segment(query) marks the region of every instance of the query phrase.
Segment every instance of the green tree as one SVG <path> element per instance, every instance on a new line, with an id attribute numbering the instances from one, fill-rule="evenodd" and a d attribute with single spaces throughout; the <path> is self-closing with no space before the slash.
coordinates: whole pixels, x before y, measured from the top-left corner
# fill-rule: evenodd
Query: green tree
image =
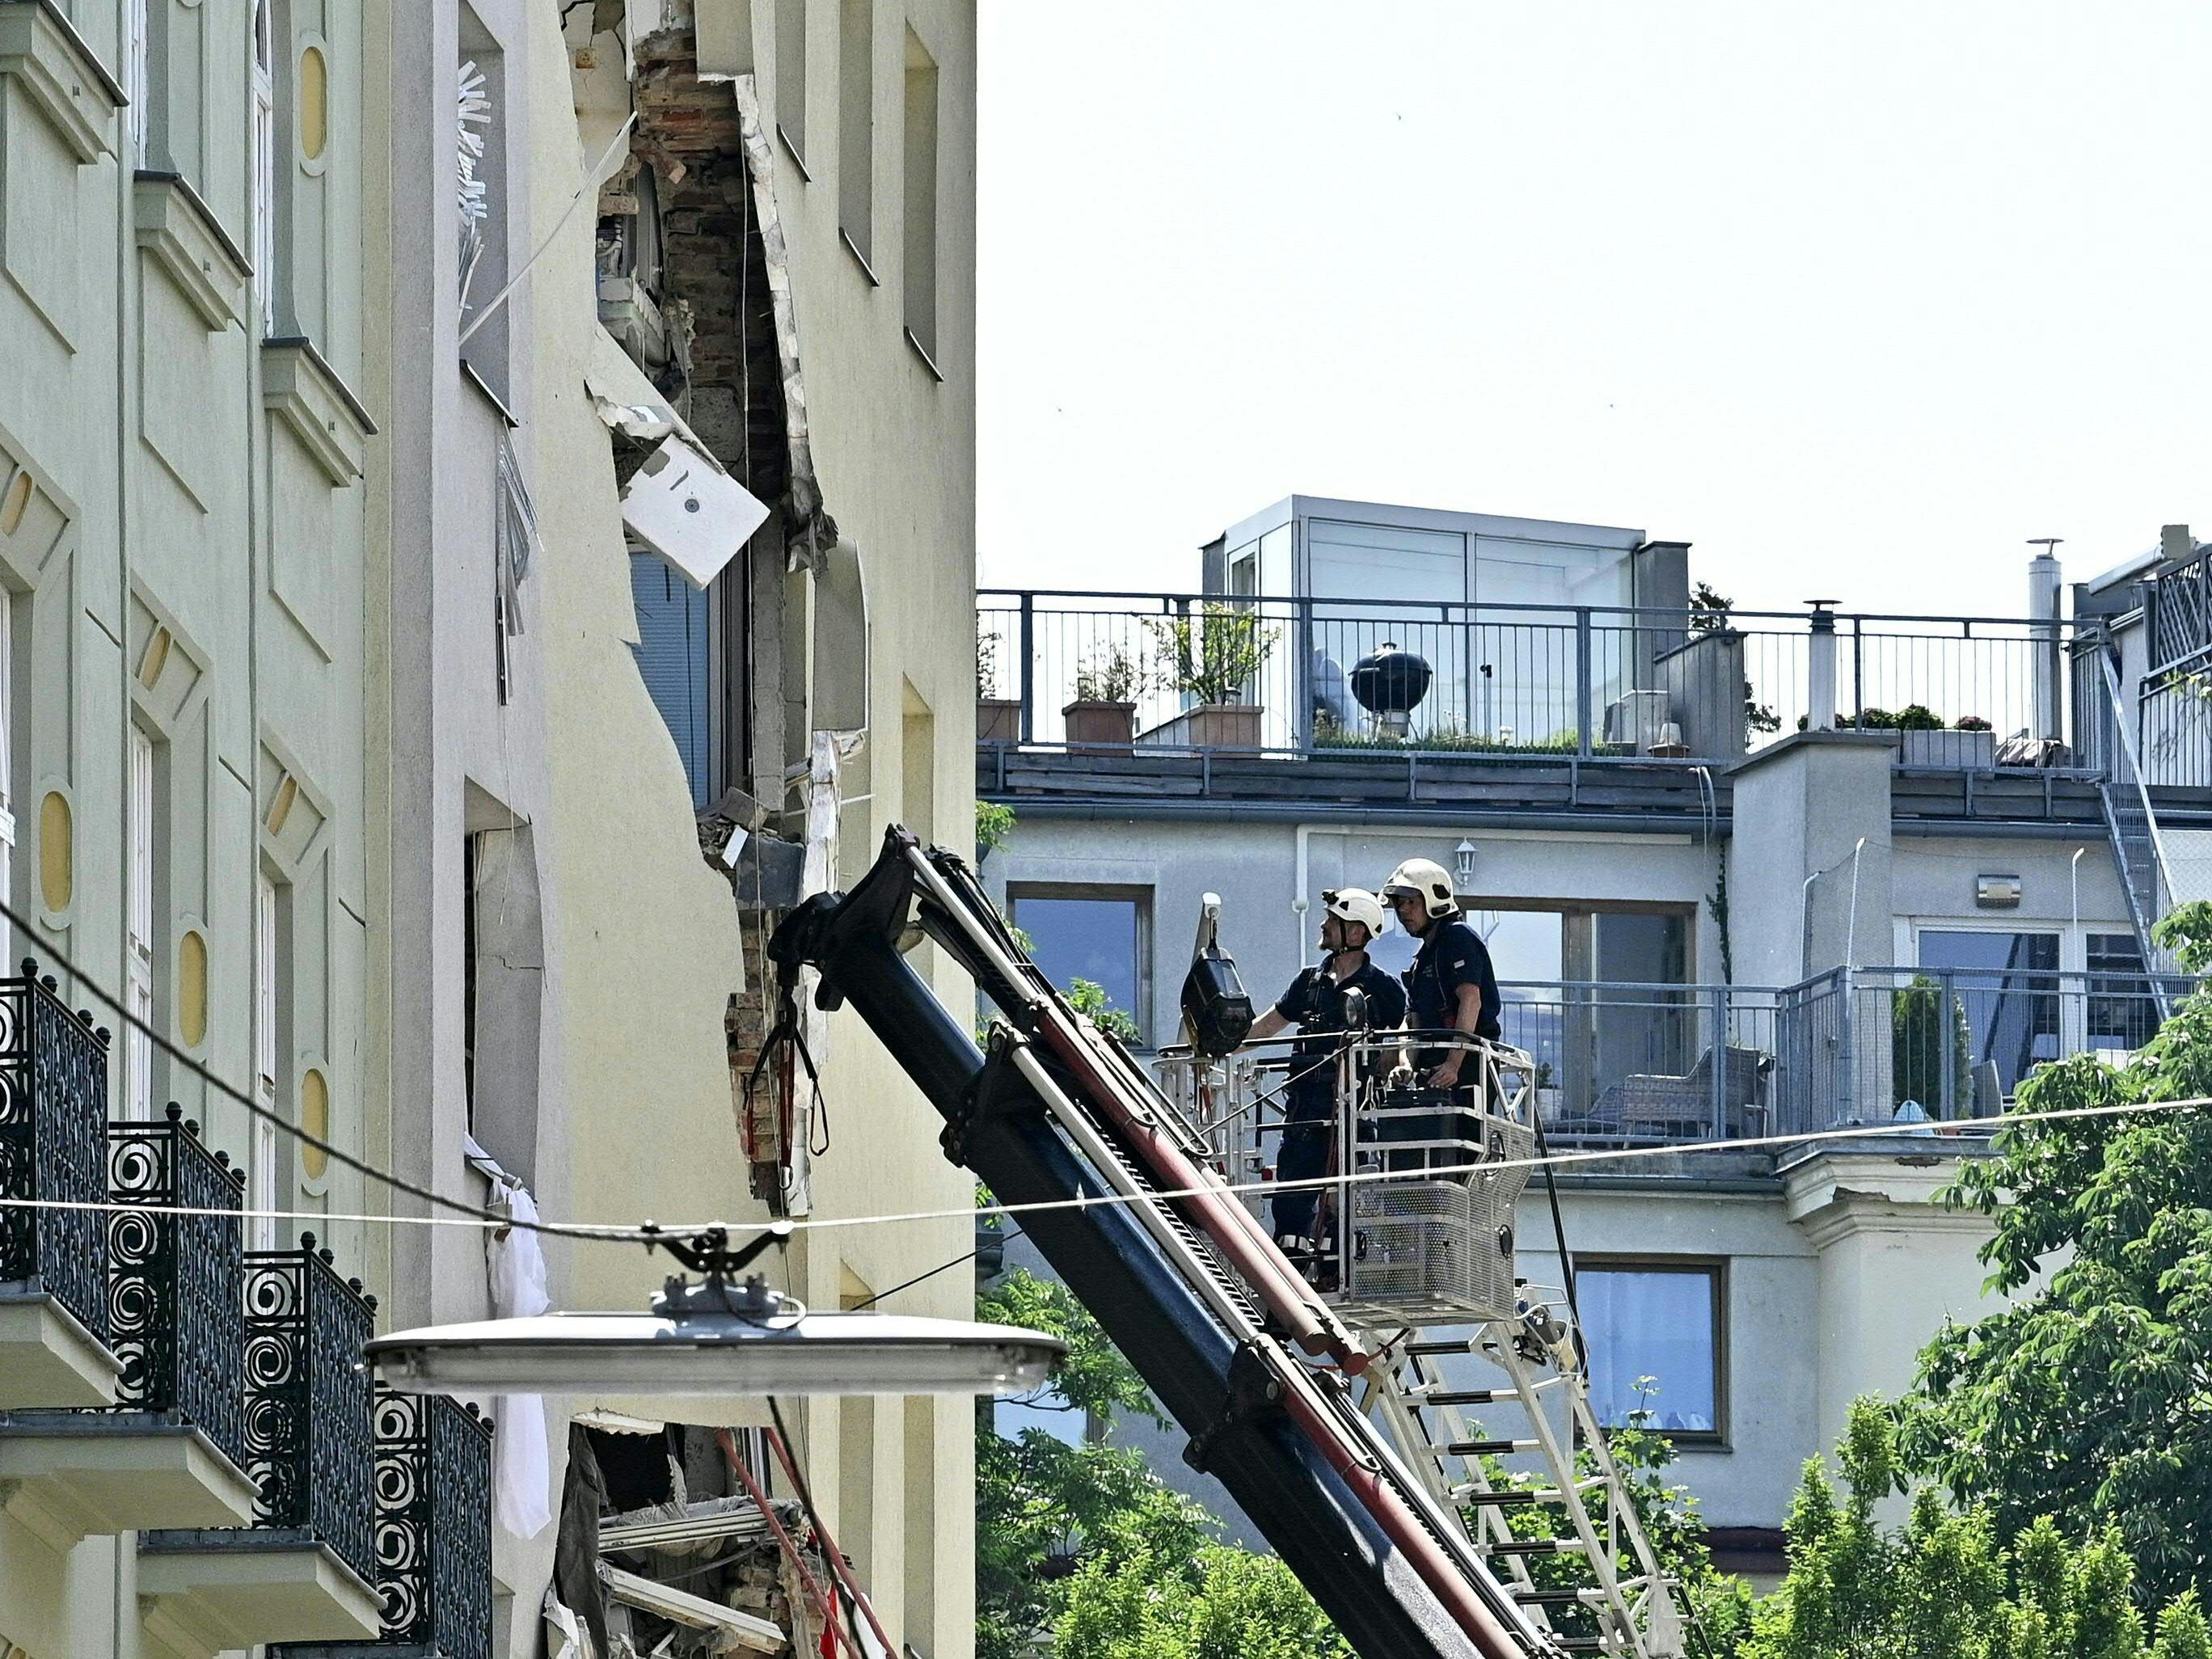
<path id="1" fill-rule="evenodd" d="M 2018 1125 L 1999 1134 L 1990 1158 L 1966 1161 L 1949 1199 L 1992 1217 L 1994 1233 L 1982 1251 L 1991 1289 L 2020 1299 L 1970 1324 L 1946 1326 L 1923 1352 L 1917 1386 L 1902 1404 L 1902 1455 L 1912 1471 L 1941 1480 L 1958 1503 L 1986 1505 L 2002 1540 L 2012 1540 L 2047 1514 L 2070 1536 L 2113 1528 L 2132 1561 L 2138 1596 L 2148 1606 L 2203 1583 L 2212 1553 L 2212 1121 L 2198 1108 Z M 2188 1100 L 2212 1095 L 2212 997 L 2193 994 L 2126 1065 L 2115 1068 L 2085 1056 L 2042 1068 L 2021 1086 L 2021 1109 L 2045 1110 Z M 2177 910 L 2160 936 L 2195 968 L 2212 935 L 2212 906 Z"/>
<path id="2" fill-rule="evenodd" d="M 1139 1453 L 1089 1435 L 1075 1444 L 1033 1426 L 1012 1437 L 998 1433 L 988 1401 L 977 1414 L 977 1651 L 981 1659 L 1030 1659 L 1049 1634 L 1054 1659 L 1318 1659 L 1346 1652 L 1318 1607 L 1280 1561 L 1219 1544 L 1214 1518 L 1195 1502 L 1163 1485 Z M 1066 1285 L 1016 1269 L 977 1293 L 977 1318 L 1044 1331 L 1069 1344 L 1050 1390 L 1029 1402 L 1103 1428 L 1130 1416 L 1166 1421 L 1139 1377 Z"/>
<path id="3" fill-rule="evenodd" d="M 1067 1000 L 1077 1012 L 1091 1019 L 1099 1029 L 1127 1046 L 1135 1047 L 1140 1036 L 1134 1015 L 1114 1004 L 1102 986 L 1092 981 L 1077 975 L 1070 980 L 1066 991 Z"/>
<path id="4" fill-rule="evenodd" d="M 979 864 L 1009 838 L 1015 826 L 1015 814 L 1012 808 L 1005 805 L 978 799 L 975 807 L 977 860 Z"/>
<path id="5" fill-rule="evenodd" d="M 1212 1520 L 1199 1505 L 1163 1485 L 1138 1453 L 1085 1435 L 1073 1443 L 1035 1426 L 1012 1437 L 998 1433 L 990 1401 L 978 1402 L 976 1423 L 976 1644 L 981 1659 L 1023 1659 L 1058 1615 L 1068 1578 L 1091 1559 L 1124 1560 L 1147 1550 L 1163 1559 L 1189 1559 L 1212 1538 Z M 977 1292 L 976 1318 L 1043 1331 L 1068 1343 L 1068 1351 L 1049 1389 L 1027 1402 L 1047 1410 L 1063 1411 L 1085 1428 L 1132 1414 L 1164 1421 L 1141 1380 L 1066 1286 L 1017 1268 Z"/>
<path id="6" fill-rule="evenodd" d="M 1143 1549 L 1118 1562 L 1099 1558 L 1085 1565 L 1070 1582 L 1064 1611 L 1054 1626 L 1054 1659 L 1328 1659 L 1350 1652 L 1291 1572 L 1277 1559 L 1216 1544 L 1201 1549 L 1192 1558 L 1164 1558 Z"/>
<path id="7" fill-rule="evenodd" d="M 1972 1115 L 1972 1038 L 1962 1001 L 1925 974 L 1915 974 L 1907 988 L 1894 992 L 1892 998 L 1893 1105 L 1911 1099 L 1925 1109 L 1931 1118 L 1943 1116 L 1946 1062 L 1951 1076 L 1951 1116 L 1962 1117 Z"/>
<path id="8" fill-rule="evenodd" d="M 1162 661 L 1158 678 L 1166 688 L 1192 696 L 1203 704 L 1231 704 L 1245 699 L 1253 681 L 1273 652 L 1280 630 L 1263 622 L 1256 611 L 1226 602 L 1208 600 L 1194 612 L 1146 621 Z"/>
<path id="9" fill-rule="evenodd" d="M 1893 1413 L 1875 1401 L 1855 1402 L 1838 1456 L 1846 1486 L 1840 1503 L 1819 1458 L 1809 1462 L 1786 1522 L 1791 1568 L 1783 1587 L 1755 1609 L 1753 1633 L 1739 1650 L 1739 1659 L 2139 1659 L 2146 1656 L 2144 1620 L 2133 1599 L 2133 1565 L 2114 1528 L 2104 1528 L 2077 1536 L 2048 1516 L 2038 1517 L 2006 1548 L 1990 1510 L 1950 1512 L 1931 1487 L 1918 1490 L 1903 1529 L 1886 1529 L 1875 1519 L 1875 1504 L 1902 1486 Z M 2169 1606 L 2150 1656 L 2177 1659 L 2204 1639 L 2204 1622 L 2191 1595 Z"/>

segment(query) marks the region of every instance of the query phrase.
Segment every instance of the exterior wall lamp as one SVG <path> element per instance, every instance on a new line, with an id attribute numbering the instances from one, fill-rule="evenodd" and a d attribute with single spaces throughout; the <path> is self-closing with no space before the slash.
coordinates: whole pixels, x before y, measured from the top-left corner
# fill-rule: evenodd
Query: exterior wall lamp
<path id="1" fill-rule="evenodd" d="M 1454 854 L 1454 872 L 1457 887 L 1462 893 L 1470 890 L 1474 879 L 1477 848 L 1472 842 L 1464 838 L 1457 844 Z"/>

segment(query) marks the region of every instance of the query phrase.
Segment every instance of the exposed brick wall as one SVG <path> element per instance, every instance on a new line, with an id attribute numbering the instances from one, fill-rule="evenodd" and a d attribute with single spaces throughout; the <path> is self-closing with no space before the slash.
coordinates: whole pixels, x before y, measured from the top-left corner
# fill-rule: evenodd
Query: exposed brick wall
<path id="1" fill-rule="evenodd" d="M 782 504 L 790 484 L 779 364 L 765 268 L 734 98 L 727 83 L 703 82 L 697 76 L 693 36 L 688 30 L 668 30 L 638 43 L 634 95 L 639 118 L 632 149 L 658 176 L 662 211 L 665 298 L 690 310 L 692 372 L 686 418 L 720 460 L 763 501 Z"/>

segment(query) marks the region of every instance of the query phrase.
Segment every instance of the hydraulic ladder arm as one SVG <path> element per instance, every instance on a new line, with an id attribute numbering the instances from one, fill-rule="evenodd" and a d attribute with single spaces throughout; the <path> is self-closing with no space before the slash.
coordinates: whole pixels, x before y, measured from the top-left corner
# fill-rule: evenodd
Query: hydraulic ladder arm
<path id="1" fill-rule="evenodd" d="M 1359 1361 L 1357 1346 L 1229 1194 L 1170 1200 L 1152 1194 L 1213 1182 L 1200 1142 L 1116 1045 L 1100 1039 L 1026 959 L 959 861 L 891 828 L 877 863 L 849 894 L 819 894 L 790 914 L 769 951 L 788 988 L 801 965 L 820 971 L 819 1005 L 849 1004 L 946 1119 L 945 1150 L 1010 1204 L 1114 1195 L 1130 1201 L 1030 1212 L 1022 1227 L 1193 1438 L 1193 1461 L 1219 1479 L 1359 1653 L 1371 1659 L 1529 1659 L 1557 1650 L 1468 1548 L 1462 1534 L 1353 1404 L 1341 1373 L 1315 1370 L 1287 1352 L 1278 1332 L 1311 1352 Z M 988 1057 L 900 953 L 918 927 L 961 960 L 1013 1024 L 994 1033 Z"/>

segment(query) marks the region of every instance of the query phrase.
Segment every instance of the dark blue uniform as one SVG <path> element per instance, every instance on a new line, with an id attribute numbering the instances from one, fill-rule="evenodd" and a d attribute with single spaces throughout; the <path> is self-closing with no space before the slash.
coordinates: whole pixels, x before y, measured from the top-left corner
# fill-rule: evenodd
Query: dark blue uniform
<path id="1" fill-rule="evenodd" d="M 1411 1006 L 1410 1026 L 1416 1030 L 1437 1030 L 1455 1026 L 1461 988 L 1471 984 L 1480 988 L 1480 1006 L 1474 1036 L 1492 1041 L 1500 1037 L 1502 1002 L 1489 952 L 1480 936 L 1466 922 L 1455 919 L 1434 924 L 1422 940 L 1416 960 L 1404 976 Z M 1444 1050 L 1429 1050 L 1420 1056 L 1419 1063 L 1428 1067 L 1443 1063 Z"/>
<path id="2" fill-rule="evenodd" d="M 1294 1044 L 1291 1081 L 1286 1089 L 1285 1126 L 1276 1164 L 1279 1181 L 1311 1180 L 1326 1173 L 1336 1099 L 1338 1036 L 1349 1029 L 1346 1006 L 1347 994 L 1357 991 L 1366 998 L 1363 1029 L 1384 1031 L 1398 1027 L 1406 1018 L 1407 995 L 1397 981 L 1369 961 L 1341 984 L 1321 967 L 1303 969 L 1275 1006 L 1275 1012 L 1312 1038 Z M 1320 1188 L 1277 1194 L 1272 1204 L 1275 1235 L 1309 1236 L 1316 1208 Z"/>

